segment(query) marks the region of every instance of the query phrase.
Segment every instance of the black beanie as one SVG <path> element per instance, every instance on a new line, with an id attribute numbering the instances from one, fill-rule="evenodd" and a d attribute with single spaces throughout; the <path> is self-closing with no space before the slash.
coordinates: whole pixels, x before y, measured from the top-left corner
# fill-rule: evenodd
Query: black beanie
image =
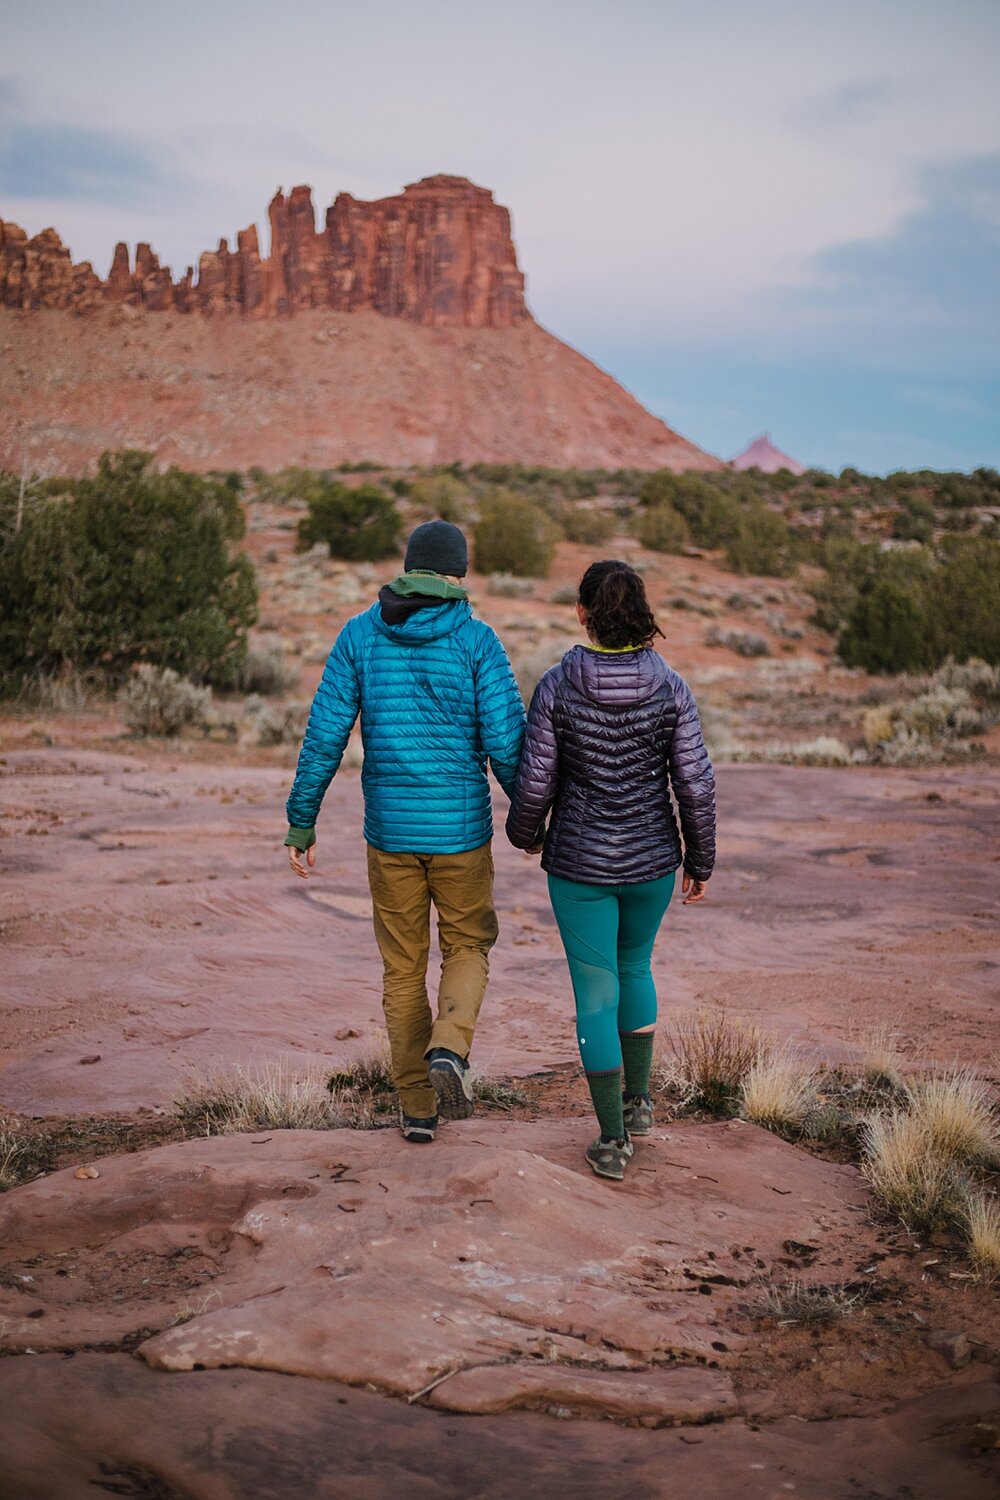
<path id="1" fill-rule="evenodd" d="M 405 571 L 430 571 L 462 578 L 468 571 L 468 549 L 464 535 L 456 526 L 443 520 L 433 520 L 420 525 L 410 534 L 405 557 Z"/>

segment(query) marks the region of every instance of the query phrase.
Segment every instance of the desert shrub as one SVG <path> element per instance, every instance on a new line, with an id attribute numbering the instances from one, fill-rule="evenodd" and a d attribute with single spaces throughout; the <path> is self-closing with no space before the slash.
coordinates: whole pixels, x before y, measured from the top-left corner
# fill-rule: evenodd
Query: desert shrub
<path id="1" fill-rule="evenodd" d="M 507 573 L 522 577 L 547 577 L 550 570 L 559 533 L 551 519 L 531 500 L 508 489 L 493 488 L 480 501 L 479 518 L 474 527 L 475 568 L 482 573 Z"/>
<path id="2" fill-rule="evenodd" d="M 929 664 L 927 613 L 921 593 L 890 577 L 881 577 L 863 585 L 838 640 L 838 653 L 846 665 L 860 667 L 870 672 L 894 673 L 919 670 Z"/>
<path id="3" fill-rule="evenodd" d="M 651 550 L 662 552 L 679 552 L 690 543 L 690 529 L 684 517 L 670 503 L 659 503 L 639 512 L 635 517 L 634 526 L 635 534 L 642 545 Z"/>
<path id="4" fill-rule="evenodd" d="M 578 601 L 580 595 L 576 585 L 564 585 L 554 590 L 549 597 L 549 602 L 555 605 L 575 605 Z"/>
<path id="5" fill-rule="evenodd" d="M 298 672 L 287 663 L 281 643 L 277 641 L 259 643 L 249 648 L 245 656 L 230 676 L 226 685 L 232 687 L 235 691 L 266 696 L 279 696 L 291 690 L 297 681 Z"/>
<path id="6" fill-rule="evenodd" d="M 469 487 L 450 473 L 441 473 L 420 478 L 407 486 L 412 503 L 419 513 L 427 519 L 439 518 L 460 525 L 468 516 Z"/>
<path id="7" fill-rule="evenodd" d="M 487 588 L 489 594 L 497 597 L 510 598 L 531 598 L 534 593 L 534 584 L 532 580 L 527 578 L 521 578 L 505 573 L 495 573 L 488 579 Z"/>
<path id="8" fill-rule="evenodd" d="M 912 540 L 927 544 L 933 539 L 935 518 L 934 504 L 923 495 L 908 495 L 904 506 L 893 518 L 891 533 L 893 538 L 899 540 Z"/>
<path id="9" fill-rule="evenodd" d="M 782 576 L 788 573 L 794 565 L 795 545 L 793 533 L 782 515 L 761 505 L 751 505 L 740 514 L 735 530 L 725 544 L 725 555 L 728 566 L 737 573 L 776 576 Z"/>
<path id="10" fill-rule="evenodd" d="M 104 453 L 93 476 L 75 481 L 71 494 L 37 498 L 15 533 L 8 529 L 10 496 L 0 494 L 0 533 L 7 537 L 0 551 L 0 674 L 9 689 L 37 675 L 71 668 L 121 681 L 135 662 L 151 663 L 187 675 L 219 677 L 237 665 L 246 648 L 246 630 L 256 617 L 256 585 L 250 560 L 232 550 L 244 532 L 244 518 L 236 493 L 223 481 L 174 469 L 156 473 L 149 453 Z"/>
<path id="11" fill-rule="evenodd" d="M 514 665 L 515 677 L 524 702 L 528 706 L 541 677 L 576 643 L 571 639 L 555 639 L 539 645 L 520 658 L 515 658 Z"/>
<path id="12" fill-rule="evenodd" d="M 983 713 L 989 715 L 991 722 L 1000 710 L 1000 664 L 991 665 L 975 656 L 960 664 L 949 658 L 932 675 L 929 685 L 966 691 Z"/>
<path id="13" fill-rule="evenodd" d="M 974 657 L 995 666 L 1000 664 L 1000 542 L 992 538 L 977 536 L 950 536 L 942 539 L 940 560 L 927 581 L 927 613 L 931 634 L 930 665 L 938 665 L 950 656 L 960 663 Z"/>
<path id="14" fill-rule="evenodd" d="M 964 689 L 934 685 L 927 691 L 908 703 L 900 705 L 894 717 L 894 729 L 899 728 L 933 740 L 957 738 L 978 732 L 984 727 L 984 715 L 975 707 L 970 693 Z"/>
<path id="15" fill-rule="evenodd" d="M 185 727 L 205 724 L 212 700 L 211 688 L 194 684 L 169 668 L 160 668 L 142 663 L 135 670 L 127 684 L 119 692 L 119 702 L 125 723 L 135 734 L 163 737 L 175 736 Z"/>
<path id="16" fill-rule="evenodd" d="M 742 1085 L 754 1066 L 759 1063 L 769 1050 L 758 1028 L 722 1010 L 711 1012 L 701 1011 L 678 1017 L 668 1031 L 668 1041 L 673 1057 L 677 1077 L 687 1089 L 692 1101 L 713 1113 L 733 1114 L 739 1104 Z"/>
<path id="17" fill-rule="evenodd" d="M 598 547 L 610 540 L 617 530 L 617 518 L 610 512 L 576 506 L 562 506 L 558 519 L 567 539 L 572 542 L 584 545 Z"/>
<path id="18" fill-rule="evenodd" d="M 839 631 L 851 613 L 857 601 L 861 571 L 861 559 L 865 550 L 852 536 L 840 534 L 829 534 L 821 540 L 816 561 L 824 571 L 808 587 L 816 602 L 816 608 L 811 618 L 813 623 L 830 632 Z"/>
<path id="19" fill-rule="evenodd" d="M 273 707 L 268 705 L 257 695 L 249 695 L 244 706 L 243 715 L 257 744 L 263 747 L 300 743 L 304 735 L 309 712 L 309 704 L 295 702 Z"/>
<path id="20" fill-rule="evenodd" d="M 867 1122 L 862 1159 L 862 1169 L 879 1199 L 913 1231 L 928 1231 L 950 1228 L 961 1222 L 967 1196 L 967 1183 L 955 1161 L 935 1149 L 924 1121 L 916 1115 L 902 1111 L 888 1111 L 871 1117 Z"/>
<path id="21" fill-rule="evenodd" d="M 392 498 L 376 486 L 367 483 L 354 489 L 337 481 L 321 480 L 308 500 L 308 513 L 298 524 L 298 549 L 304 551 L 318 543 L 326 543 L 332 556 L 355 562 L 380 560 L 398 551 L 402 532 L 402 518 Z"/>
<path id="22" fill-rule="evenodd" d="M 740 506 L 732 496 L 719 488 L 718 483 L 693 474 L 676 474 L 666 469 L 647 476 L 639 488 L 640 506 L 651 509 L 668 506 L 681 515 L 687 524 L 691 540 L 705 548 L 717 548 L 725 545 L 737 531 L 741 513 Z M 657 550 L 677 550 L 662 547 Z"/>
<path id="23" fill-rule="evenodd" d="M 837 736 L 821 735 L 811 740 L 794 742 L 772 746 L 765 757 L 774 761 L 813 766 L 834 766 L 851 764 L 853 758 L 850 750 Z"/>
<path id="24" fill-rule="evenodd" d="M 770 645 L 764 637 L 754 632 L 732 629 L 722 629 L 714 627 L 706 634 L 706 644 L 717 645 L 733 651 L 742 656 L 750 658 L 771 656 Z"/>

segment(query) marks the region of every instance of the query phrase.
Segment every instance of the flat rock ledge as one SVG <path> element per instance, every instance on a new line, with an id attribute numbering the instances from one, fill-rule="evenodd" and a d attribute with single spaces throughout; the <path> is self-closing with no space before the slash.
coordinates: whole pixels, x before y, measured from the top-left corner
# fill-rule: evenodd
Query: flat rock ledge
<path id="1" fill-rule="evenodd" d="M 734 1414 L 737 1407 L 724 1363 L 741 1342 L 727 1330 L 732 1303 L 780 1260 L 789 1239 L 815 1248 L 817 1279 L 843 1264 L 864 1192 L 855 1170 L 822 1162 L 748 1125 L 679 1122 L 640 1145 L 629 1180 L 617 1187 L 594 1179 L 582 1159 L 590 1122 L 505 1123 L 473 1120 L 446 1127 L 432 1148 L 407 1147 L 394 1131 L 275 1132 L 198 1140 L 101 1161 L 95 1179 L 58 1172 L 0 1198 L 0 1348 L 9 1352 L 130 1348 L 153 1369 L 177 1372 L 239 1367 L 329 1379 L 462 1412 L 501 1412 L 524 1406 L 561 1415 L 598 1415 L 659 1425 L 702 1422 Z"/>

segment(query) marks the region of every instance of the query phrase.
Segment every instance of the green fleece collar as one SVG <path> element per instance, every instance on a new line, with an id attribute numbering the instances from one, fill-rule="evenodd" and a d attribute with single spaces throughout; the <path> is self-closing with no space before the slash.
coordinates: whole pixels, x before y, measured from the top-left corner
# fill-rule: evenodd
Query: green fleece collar
<path id="1" fill-rule="evenodd" d="M 404 598 L 417 595 L 448 600 L 465 600 L 469 598 L 468 592 L 463 586 L 454 584 L 442 575 L 426 570 L 414 570 L 402 573 L 388 585 L 394 593 Z"/>

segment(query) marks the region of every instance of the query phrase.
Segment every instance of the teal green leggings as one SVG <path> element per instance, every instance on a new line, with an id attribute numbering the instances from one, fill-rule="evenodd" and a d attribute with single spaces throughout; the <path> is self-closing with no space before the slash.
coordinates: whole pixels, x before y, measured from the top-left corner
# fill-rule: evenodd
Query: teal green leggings
<path id="1" fill-rule="evenodd" d="M 567 958 L 576 1003 L 578 1044 L 586 1073 L 613 1072 L 622 1066 L 620 1034 L 649 1028 L 657 1020 L 657 998 L 650 965 L 655 938 L 673 893 L 676 876 L 672 873 L 656 881 L 612 886 L 589 885 L 548 875 L 550 899 Z"/>

